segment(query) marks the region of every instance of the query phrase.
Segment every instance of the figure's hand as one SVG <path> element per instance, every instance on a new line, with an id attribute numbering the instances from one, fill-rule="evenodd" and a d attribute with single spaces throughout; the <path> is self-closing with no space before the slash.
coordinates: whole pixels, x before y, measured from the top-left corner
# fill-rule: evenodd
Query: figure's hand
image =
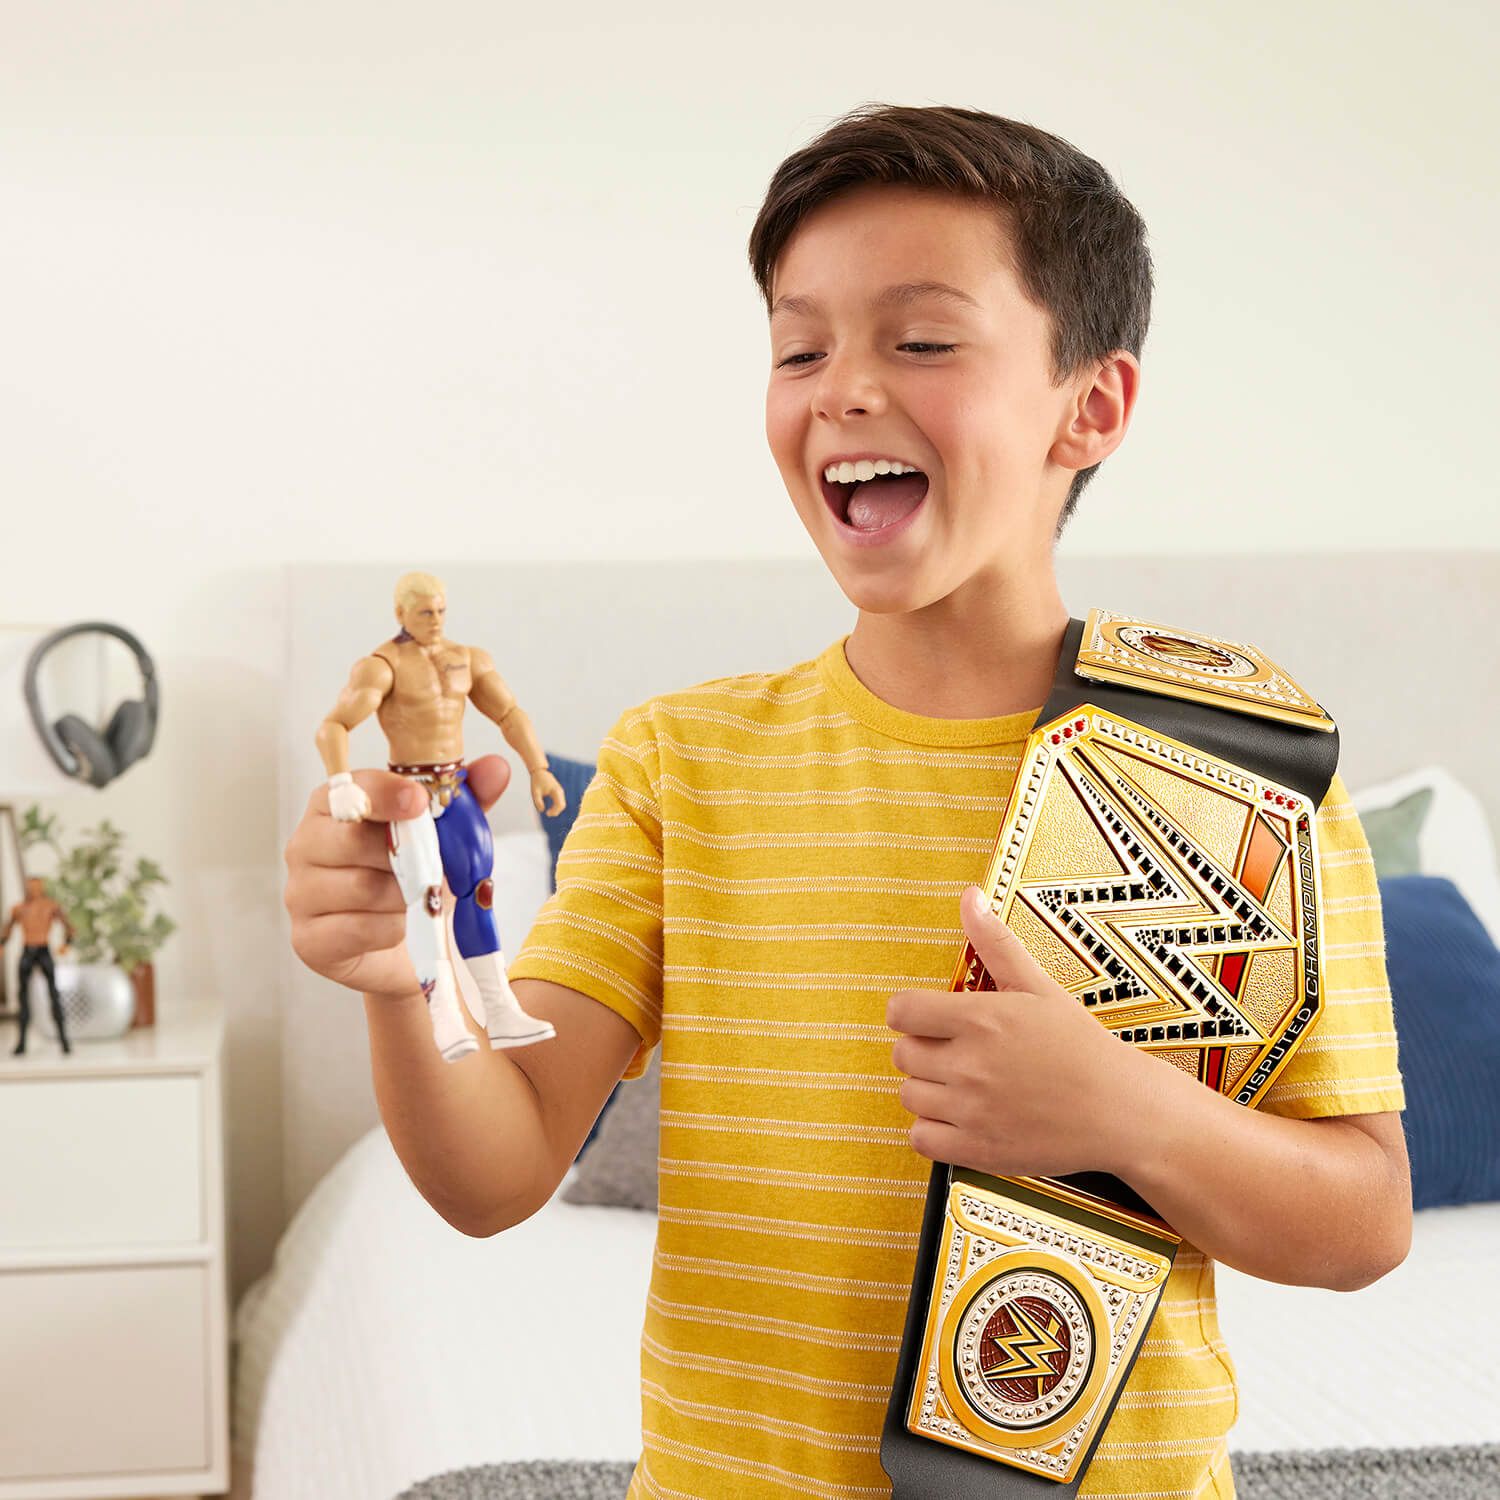
<path id="1" fill-rule="evenodd" d="M 357 822 L 369 817 L 371 813 L 370 797 L 361 786 L 353 780 L 351 773 L 343 772 L 330 777 L 328 784 L 329 809 L 332 817 L 339 822 Z"/>
<path id="2" fill-rule="evenodd" d="M 966 889 L 959 905 L 964 930 L 998 988 L 994 992 L 904 991 L 891 996 L 886 1023 L 901 1034 L 893 1049 L 894 1066 L 907 1077 L 900 1087 L 901 1104 L 916 1117 L 909 1136 L 914 1149 L 925 1157 L 1002 1176 L 1051 1176 L 1086 1170 L 1117 1170 L 1119 1123 L 1130 1108 L 1136 1069 L 1155 1060 L 1111 1035 L 1032 958 L 1018 938 L 1001 922 L 978 887 Z"/>
<path id="3" fill-rule="evenodd" d="M 563 789 L 554 775 L 544 766 L 531 773 L 531 790 L 533 802 L 538 812 L 554 817 L 566 807 L 566 799 Z"/>
<path id="4" fill-rule="evenodd" d="M 58 953 L 59 957 L 67 955 L 71 949 L 71 943 L 66 940 L 59 946 Z"/>
<path id="5" fill-rule="evenodd" d="M 315 972 L 362 993 L 406 997 L 416 990 L 415 975 L 405 947 L 405 904 L 388 859 L 385 824 L 419 815 L 429 802 L 425 788 L 406 777 L 382 769 L 354 772 L 354 784 L 368 800 L 369 812 L 360 822 L 343 822 L 332 817 L 327 786 L 317 788 L 285 849 L 288 876 L 283 899 L 292 921 L 292 945 L 300 959 Z M 469 787 L 485 810 L 502 794 L 511 771 L 500 756 L 487 756 L 469 766 Z"/>

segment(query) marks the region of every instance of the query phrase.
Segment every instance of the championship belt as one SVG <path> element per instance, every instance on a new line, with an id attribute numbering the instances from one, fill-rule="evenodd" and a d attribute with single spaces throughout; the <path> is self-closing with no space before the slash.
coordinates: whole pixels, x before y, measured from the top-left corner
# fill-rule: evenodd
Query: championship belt
<path id="1" fill-rule="evenodd" d="M 1053 690 L 1026 745 L 984 886 L 996 911 L 1044 969 L 1112 1031 L 1248 1107 L 1258 1101 L 1321 1011 L 1316 814 L 1337 765 L 1338 735 L 1331 718 L 1294 682 L 1256 649 L 1093 609 L 1086 622 L 1070 621 Z M 1057 1179 L 1007 1179 L 937 1163 L 932 1172 L 906 1325 L 880 1451 L 897 1500 L 994 1500 L 1001 1496 L 1073 1497 L 1127 1378 L 1167 1279 L 1180 1238 L 1122 1181 L 1098 1172 Z M 971 945 L 965 944 L 951 988 L 972 991 L 996 987 Z"/>

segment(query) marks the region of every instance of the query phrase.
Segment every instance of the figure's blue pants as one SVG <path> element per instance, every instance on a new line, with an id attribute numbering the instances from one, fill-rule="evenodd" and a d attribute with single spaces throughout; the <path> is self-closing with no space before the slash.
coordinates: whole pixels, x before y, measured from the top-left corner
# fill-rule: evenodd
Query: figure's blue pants
<path id="1" fill-rule="evenodd" d="M 466 958 L 497 952 L 501 946 L 492 911 L 493 842 L 487 819 L 467 785 L 467 769 L 458 770 L 459 784 L 447 808 L 435 820 L 445 877 L 456 898 L 454 932 L 460 955 Z"/>

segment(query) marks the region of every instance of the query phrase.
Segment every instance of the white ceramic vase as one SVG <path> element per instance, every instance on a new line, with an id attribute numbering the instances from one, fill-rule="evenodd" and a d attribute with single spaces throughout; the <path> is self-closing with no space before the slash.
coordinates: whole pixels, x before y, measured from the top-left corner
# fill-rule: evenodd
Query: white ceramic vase
<path id="1" fill-rule="evenodd" d="M 131 1028 L 135 1010 L 135 992 L 127 973 L 117 965 L 100 963 L 84 964 L 54 959 L 56 981 L 69 1041 L 111 1038 L 123 1035 Z M 37 970 L 30 979 L 31 1023 L 43 1037 L 57 1039 L 45 977 Z"/>

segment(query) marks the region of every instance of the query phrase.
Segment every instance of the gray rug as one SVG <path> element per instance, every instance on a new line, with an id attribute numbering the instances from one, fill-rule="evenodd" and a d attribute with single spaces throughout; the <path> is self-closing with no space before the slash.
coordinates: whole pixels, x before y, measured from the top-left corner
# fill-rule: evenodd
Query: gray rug
<path id="1" fill-rule="evenodd" d="M 1393 1450 L 1367 1449 L 1293 1453 L 1236 1454 L 1232 1460 L 1239 1500 L 1496 1500 L 1500 1495 L 1500 1445 Z M 622 1500 L 635 1465 L 629 1462 L 532 1461 L 463 1469 L 428 1479 L 405 1491 L 396 1500 Z"/>

